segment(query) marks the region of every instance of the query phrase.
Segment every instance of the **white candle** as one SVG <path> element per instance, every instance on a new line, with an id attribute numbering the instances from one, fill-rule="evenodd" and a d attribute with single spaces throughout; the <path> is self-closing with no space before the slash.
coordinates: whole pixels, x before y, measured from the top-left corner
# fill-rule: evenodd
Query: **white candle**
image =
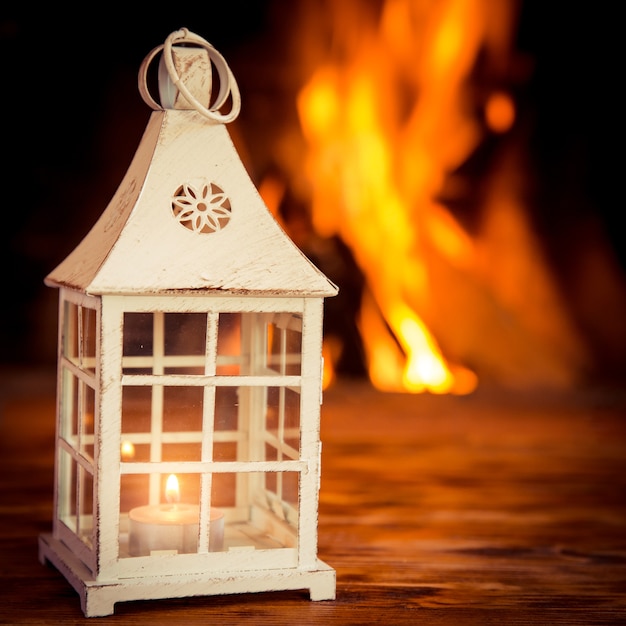
<path id="1" fill-rule="evenodd" d="M 178 488 L 176 476 L 170 475 L 166 489 L 168 503 L 136 507 L 129 512 L 129 551 L 132 556 L 146 556 L 158 551 L 167 551 L 181 553 L 197 553 L 199 526 L 199 506 L 170 500 L 177 500 Z M 223 551 L 224 523 L 223 512 L 215 508 L 210 508 L 209 551 Z"/>

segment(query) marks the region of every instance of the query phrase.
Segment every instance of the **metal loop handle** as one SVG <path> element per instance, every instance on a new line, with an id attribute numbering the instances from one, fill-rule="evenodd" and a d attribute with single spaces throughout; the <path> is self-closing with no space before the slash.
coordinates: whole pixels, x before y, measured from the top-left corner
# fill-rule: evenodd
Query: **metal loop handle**
<path id="1" fill-rule="evenodd" d="M 224 58 L 208 41 L 184 28 L 170 34 L 164 44 L 157 46 L 145 57 L 140 67 L 138 85 L 143 101 L 155 110 L 164 109 L 152 98 L 147 86 L 147 70 L 151 62 L 159 52 L 163 51 L 163 59 L 171 81 L 197 112 L 211 120 L 226 123 L 233 121 L 239 114 L 241 106 L 241 101 L 239 89 L 233 74 Z M 196 44 L 206 50 L 218 73 L 220 84 L 220 88 L 214 103 L 208 108 L 196 99 L 183 83 L 175 67 L 172 46 L 177 43 L 183 42 Z M 230 94 L 232 102 L 230 112 L 222 114 L 219 110 L 226 102 Z"/>

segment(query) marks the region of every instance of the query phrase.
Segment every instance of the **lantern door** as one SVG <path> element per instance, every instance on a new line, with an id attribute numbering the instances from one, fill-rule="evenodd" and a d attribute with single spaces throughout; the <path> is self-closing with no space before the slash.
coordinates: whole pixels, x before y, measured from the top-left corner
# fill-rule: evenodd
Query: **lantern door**
<path id="1" fill-rule="evenodd" d="M 138 575 L 157 558 L 163 570 L 205 571 L 208 567 L 231 568 L 305 567 L 315 563 L 319 448 L 319 423 L 321 324 L 310 323 L 322 313 L 320 304 L 298 298 L 243 299 L 231 298 L 104 298 L 103 310 L 105 325 L 121 329 L 121 338 L 103 346 L 111 359 L 103 371 L 103 381 L 119 366 L 120 388 L 110 385 L 103 393 L 103 420 L 113 424 L 119 414 L 116 449 L 101 449 L 119 468 L 116 486 L 103 480 L 99 497 L 105 537 L 118 528 L 115 556 L 109 544 L 103 546 L 102 563 L 112 564 L 111 571 L 120 576 Z M 315 329 L 306 338 L 304 328 Z"/>

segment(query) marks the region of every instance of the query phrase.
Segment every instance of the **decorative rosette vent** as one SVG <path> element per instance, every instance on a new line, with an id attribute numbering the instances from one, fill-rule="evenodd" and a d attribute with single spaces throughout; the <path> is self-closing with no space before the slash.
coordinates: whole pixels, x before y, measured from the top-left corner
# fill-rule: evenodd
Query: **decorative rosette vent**
<path id="1" fill-rule="evenodd" d="M 139 90 L 144 101 L 153 109 L 193 109 L 209 120 L 222 123 L 232 122 L 239 115 L 241 103 L 238 85 L 224 57 L 205 39 L 183 28 L 171 34 L 162 45 L 155 47 L 145 58 L 139 70 Z M 172 195 L 171 206 L 172 215 L 180 225 L 196 233 L 203 234 L 213 233 L 226 227 L 230 220 L 232 209 L 230 199 L 216 181 L 205 179 L 193 182 L 186 181 L 177 186 Z M 155 101 L 148 88 L 149 67 L 159 53 L 161 54 L 158 69 L 158 87 L 160 104 Z M 217 73 L 218 84 L 217 94 L 213 89 L 213 80 Z"/>

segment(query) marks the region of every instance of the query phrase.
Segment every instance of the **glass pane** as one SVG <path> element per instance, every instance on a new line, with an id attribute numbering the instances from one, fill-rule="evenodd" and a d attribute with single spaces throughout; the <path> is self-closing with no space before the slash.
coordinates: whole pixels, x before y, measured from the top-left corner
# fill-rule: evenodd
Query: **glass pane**
<path id="1" fill-rule="evenodd" d="M 212 491 L 211 502 L 214 507 L 231 508 L 237 506 L 237 493 L 236 489 L 237 481 L 237 477 L 235 473 L 215 473 L 212 477 Z"/>
<path id="2" fill-rule="evenodd" d="M 132 508 L 144 505 L 149 502 L 150 488 L 150 475 L 143 475 L 125 474 L 121 476 L 120 495 L 120 514 L 127 514 Z"/>
<path id="3" fill-rule="evenodd" d="M 89 547 L 93 547 L 93 486 L 93 476 L 82 467 L 78 467 L 79 478 L 78 489 L 78 501 L 79 505 L 78 518 L 78 528 L 77 533 L 80 539 Z"/>
<path id="4" fill-rule="evenodd" d="M 169 553 L 173 554 L 192 553 L 197 552 L 200 524 L 201 475 L 192 473 L 179 473 L 144 476 L 123 475 L 121 484 L 120 537 L 120 555 L 125 556 L 145 556 L 156 553 Z M 223 549 L 224 533 L 224 512 L 212 507 L 208 501 L 207 517 L 203 532 L 208 533 L 208 551 L 219 551 Z M 157 489 L 153 491 L 155 484 Z"/>
<path id="5" fill-rule="evenodd" d="M 278 449 L 276 445 L 272 443 L 266 443 L 265 448 L 265 460 L 269 461 L 273 461 L 278 460 Z"/>
<path id="6" fill-rule="evenodd" d="M 64 301 L 63 327 L 63 355 L 78 366 L 79 360 L 78 337 L 78 307 L 73 303 L 68 301 Z"/>
<path id="7" fill-rule="evenodd" d="M 136 374 L 141 373 L 152 373 L 153 342 L 153 334 L 154 322 L 152 313 L 135 313 L 125 312 L 124 317 L 123 340 L 123 372 Z"/>
<path id="8" fill-rule="evenodd" d="M 173 480 L 170 479 L 171 474 L 165 474 L 161 475 L 161 502 L 176 504 L 184 503 L 189 504 L 199 504 L 201 483 L 199 474 L 190 473 L 175 474 Z"/>
<path id="9" fill-rule="evenodd" d="M 271 434 L 275 437 L 279 437 L 279 430 L 282 423 L 281 416 L 281 397 L 285 391 L 281 388 L 276 387 L 267 388 L 267 395 L 266 399 L 267 407 L 265 413 L 265 425 L 267 432 Z"/>
<path id="10" fill-rule="evenodd" d="M 288 328 L 285 332 L 286 349 L 285 360 L 285 375 L 300 375 L 301 371 L 302 334 L 301 330 L 295 330 Z"/>
<path id="11" fill-rule="evenodd" d="M 243 436 L 238 430 L 240 405 L 239 400 L 239 389 L 235 387 L 217 387 L 215 391 L 214 434 L 213 460 L 220 461 L 237 461 Z"/>
<path id="12" fill-rule="evenodd" d="M 242 371 L 243 358 L 242 357 L 242 343 L 241 339 L 242 317 L 242 313 L 220 313 L 218 320 L 218 329 L 217 348 L 216 375 L 240 375 Z"/>
<path id="13" fill-rule="evenodd" d="M 151 425 L 152 388 L 145 386 L 127 386 L 122 388 L 122 434 L 133 433 L 149 432 Z"/>
<path id="14" fill-rule="evenodd" d="M 128 386 L 122 388 L 121 444 L 121 461 L 126 462 L 147 462 L 151 460 L 151 438 L 150 434 L 152 425 L 152 388 L 141 386 Z M 156 440 L 160 445 L 160 440 Z"/>
<path id="15" fill-rule="evenodd" d="M 235 547 L 249 546 L 258 549 L 270 549 L 297 546 L 299 472 L 250 472 L 235 474 L 214 474 L 213 479 L 213 503 L 216 508 L 223 508 L 228 514 L 228 522 L 225 529 L 224 548 L 229 549 Z"/>
<path id="16" fill-rule="evenodd" d="M 175 462 L 182 461 L 201 461 L 201 443 L 187 443 L 177 442 L 175 443 L 163 443 L 161 459 L 163 461 L 171 461 Z"/>
<path id="17" fill-rule="evenodd" d="M 81 418 L 80 450 L 89 460 L 93 460 L 94 452 L 94 432 L 95 398 L 95 391 L 90 387 L 84 383 L 80 383 L 83 395 L 83 410 Z"/>
<path id="18" fill-rule="evenodd" d="M 282 472 L 282 490 L 281 497 L 285 504 L 295 509 L 297 506 L 299 498 L 299 474 L 292 472 Z"/>
<path id="19" fill-rule="evenodd" d="M 289 388 L 284 388 L 284 423 L 283 440 L 292 451 L 285 450 L 285 456 L 295 459 L 299 458 L 300 446 L 300 393 L 293 389 Z"/>
<path id="20" fill-rule="evenodd" d="M 302 329 L 302 321 L 299 315 L 284 313 L 273 315 L 273 320 L 267 325 L 268 349 L 267 360 L 269 369 L 279 374 L 286 375 L 300 375 L 301 369 Z"/>
<path id="21" fill-rule="evenodd" d="M 134 437 L 127 435 L 122 435 L 121 446 L 121 462 L 148 462 L 152 459 L 150 457 L 151 447 L 149 444 L 142 444 L 133 442 Z"/>
<path id="22" fill-rule="evenodd" d="M 76 505 L 77 467 L 77 463 L 65 449 L 59 447 L 58 488 L 58 516 L 69 528 L 75 532 L 77 531 Z"/>
<path id="23" fill-rule="evenodd" d="M 299 474 L 295 472 L 267 472 L 264 476 L 264 496 L 269 504 L 269 509 L 278 514 L 279 517 L 290 518 L 297 511 L 299 483 Z"/>
<path id="24" fill-rule="evenodd" d="M 95 372 L 96 360 L 97 319 L 96 312 L 94 309 L 83 307 L 81 308 L 82 326 L 82 353 L 81 364 L 82 368 L 88 371 Z"/>
<path id="25" fill-rule="evenodd" d="M 95 309 L 79 306 L 67 300 L 63 302 L 63 341 L 62 345 L 63 355 L 75 365 L 86 371 L 95 372 L 96 363 L 97 333 L 97 313 Z"/>
<path id="26" fill-rule="evenodd" d="M 215 391 L 215 430 L 237 430 L 239 410 L 239 387 L 217 387 Z"/>
<path id="27" fill-rule="evenodd" d="M 60 398 L 61 424 L 61 436 L 75 447 L 79 446 L 78 445 L 79 419 L 78 380 L 68 369 L 63 368 L 62 375 L 62 394 Z"/>
<path id="28" fill-rule="evenodd" d="M 216 387 L 216 401 L 214 423 L 214 436 L 213 459 L 221 461 L 255 461 L 293 459 L 299 458 L 300 444 L 300 394 L 295 389 L 280 387 L 263 387 L 242 386 L 238 387 Z M 275 448 L 270 458 L 267 458 L 268 446 Z"/>
<path id="29" fill-rule="evenodd" d="M 169 479 L 172 473 L 134 474 L 123 474 L 121 478 L 121 502 L 120 513 L 127 513 L 133 508 L 150 504 L 199 504 L 200 498 L 200 474 L 194 473 L 179 472 L 174 474 L 174 479 Z"/>
<path id="30" fill-rule="evenodd" d="M 295 390 L 290 388 L 272 387 L 268 389 L 266 418 L 265 420 L 267 433 L 271 435 L 270 442 L 281 452 L 277 455 L 277 459 L 295 459 L 299 458 L 300 442 L 300 394 Z"/>
<path id="31" fill-rule="evenodd" d="M 166 432 L 193 431 L 202 432 L 203 404 L 204 387 L 195 386 L 193 387 L 165 387 L 163 399 L 163 430 Z"/>
<path id="32" fill-rule="evenodd" d="M 200 387 L 164 387 L 163 392 L 163 413 L 162 426 L 163 436 L 162 461 L 201 461 L 201 450 L 203 415 L 203 399 L 204 389 Z"/>
<path id="33" fill-rule="evenodd" d="M 121 448 L 122 460 L 127 462 L 164 461 L 201 461 L 201 452 L 203 414 L 203 399 L 204 389 L 200 387 L 125 386 L 122 391 L 122 415 Z"/>
<path id="34" fill-rule="evenodd" d="M 297 537 L 299 497 L 299 472 L 274 472 L 234 472 L 206 474 L 207 484 L 211 485 L 210 498 L 201 498 L 202 474 L 180 472 L 173 476 L 178 487 L 173 492 L 170 482 L 170 475 L 121 475 L 120 552 L 122 557 L 150 555 L 156 553 L 193 553 L 198 550 L 198 536 L 204 532 L 209 534 L 208 551 L 220 551 L 243 546 L 259 549 L 297 547 Z M 207 527 L 200 528 L 200 503 L 206 499 Z"/>
<path id="35" fill-rule="evenodd" d="M 165 373 L 192 374 L 200 375 L 204 373 L 206 347 L 207 317 L 206 313 L 166 313 L 164 320 L 164 339 Z"/>

